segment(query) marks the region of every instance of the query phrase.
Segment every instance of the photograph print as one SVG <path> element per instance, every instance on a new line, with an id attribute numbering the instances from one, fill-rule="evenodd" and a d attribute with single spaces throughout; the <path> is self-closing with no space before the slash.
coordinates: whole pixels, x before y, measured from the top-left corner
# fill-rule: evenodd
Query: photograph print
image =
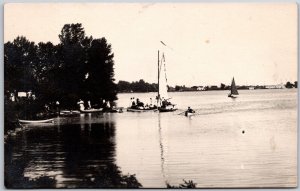
<path id="1" fill-rule="evenodd" d="M 297 4 L 293 3 L 6 3 L 4 7 L 4 180 L 6 189 L 73 188 L 81 189 L 98 188 L 297 188 L 297 36 Z"/>

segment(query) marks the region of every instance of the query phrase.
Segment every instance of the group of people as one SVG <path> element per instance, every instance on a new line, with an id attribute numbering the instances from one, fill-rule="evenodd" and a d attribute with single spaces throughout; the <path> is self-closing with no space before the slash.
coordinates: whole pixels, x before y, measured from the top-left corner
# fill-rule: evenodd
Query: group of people
<path id="1" fill-rule="evenodd" d="M 135 99 L 133 96 L 131 99 L 130 97 L 131 103 L 131 108 L 134 109 L 144 109 L 157 107 L 157 106 L 152 104 L 152 98 L 150 98 L 150 106 L 149 104 L 145 104 L 138 99 L 140 98 Z M 166 107 L 170 105 L 172 105 L 172 103 L 165 99 L 161 102 L 161 107 L 165 108 Z M 186 117 L 187 116 L 190 114 L 196 113 L 195 112 L 191 107 L 187 107 L 189 108 L 184 112 Z"/>
<path id="2" fill-rule="evenodd" d="M 78 106 L 79 104 L 80 110 L 86 110 L 94 108 L 91 105 L 91 101 L 89 100 L 86 102 L 84 102 L 84 101 L 80 99 L 78 103 L 77 101 Z M 104 98 L 102 101 L 102 105 L 101 103 L 100 106 L 98 105 L 95 107 L 103 108 L 104 110 L 106 109 L 110 109 L 110 107 L 111 109 L 110 102 L 105 100 Z"/>
<path id="3" fill-rule="evenodd" d="M 163 99 L 162 103 L 161 101 L 161 106 L 162 108 L 166 108 L 167 106 L 174 105 L 172 103 L 165 99 Z"/>
<path id="4" fill-rule="evenodd" d="M 145 104 L 139 100 L 139 98 L 136 99 L 136 101 L 134 97 L 132 97 L 131 100 L 131 108 L 134 109 L 149 109 L 157 107 L 155 106 L 157 105 L 153 105 L 152 102 L 152 98 L 150 98 L 150 104 L 146 103 L 148 104 Z"/>

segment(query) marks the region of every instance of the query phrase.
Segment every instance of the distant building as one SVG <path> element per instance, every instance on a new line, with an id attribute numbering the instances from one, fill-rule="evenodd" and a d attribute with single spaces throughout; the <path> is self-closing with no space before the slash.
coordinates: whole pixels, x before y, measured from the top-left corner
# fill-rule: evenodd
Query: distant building
<path id="1" fill-rule="evenodd" d="M 204 86 L 198 86 L 196 90 L 199 91 L 204 91 L 205 90 Z"/>
<path id="2" fill-rule="evenodd" d="M 265 88 L 268 89 L 282 89 L 286 87 L 282 84 L 278 84 L 276 85 L 266 85 Z"/>
<path id="3" fill-rule="evenodd" d="M 17 93 L 17 97 L 22 98 L 30 98 L 35 99 L 36 98 L 34 94 L 33 95 L 32 91 L 27 91 L 29 92 L 19 92 Z"/>
<path id="4" fill-rule="evenodd" d="M 18 94 L 18 97 L 27 97 L 27 92 L 18 92 L 17 96 Z"/>

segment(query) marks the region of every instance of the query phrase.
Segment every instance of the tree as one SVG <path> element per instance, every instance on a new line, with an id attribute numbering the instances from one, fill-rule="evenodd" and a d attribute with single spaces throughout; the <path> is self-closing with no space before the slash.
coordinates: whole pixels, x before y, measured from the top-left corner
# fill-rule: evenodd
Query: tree
<path id="1" fill-rule="evenodd" d="M 90 46 L 91 38 L 85 37 L 85 32 L 81 24 L 76 24 L 67 24 L 63 27 L 59 36 L 60 42 L 59 50 L 61 67 L 60 68 L 60 73 L 56 75 L 58 76 L 60 81 L 60 85 L 59 89 L 61 90 L 62 97 L 60 101 L 64 107 L 75 107 L 78 100 L 82 97 L 83 93 L 82 92 L 85 76 L 87 72 L 87 50 Z"/>
<path id="2" fill-rule="evenodd" d="M 38 87 L 39 87 L 35 93 L 40 100 L 45 103 L 53 102 L 57 100 L 62 96 L 59 87 L 60 81 L 58 80 L 59 78 L 59 72 L 60 66 L 58 50 L 59 52 L 59 46 L 55 46 L 50 42 L 45 43 L 39 42 L 38 45 L 36 55 L 37 53 L 37 63 L 34 67 L 34 71 L 36 79 L 37 79 Z"/>
<path id="3" fill-rule="evenodd" d="M 25 38 L 21 36 L 16 38 L 13 42 L 9 42 L 5 43 L 4 48 L 4 68 L 5 74 L 4 78 L 5 82 L 5 92 L 22 91 L 36 90 L 36 80 L 34 76 L 34 72 L 32 69 L 36 61 L 36 45 Z"/>
<path id="4" fill-rule="evenodd" d="M 131 90 L 131 84 L 129 82 L 120 80 L 117 85 L 119 93 L 120 92 L 130 92 Z"/>
<path id="5" fill-rule="evenodd" d="M 28 91 L 32 90 L 37 96 L 39 101 L 44 104 L 55 101 L 59 101 L 62 107 L 69 108 L 75 108 L 79 99 L 92 100 L 98 102 L 102 99 L 112 101 L 116 100 L 117 87 L 114 81 L 114 54 L 112 53 L 111 46 L 105 38 L 95 39 L 86 36 L 82 24 L 68 24 L 64 25 L 59 35 L 60 43 L 54 46 L 51 42 L 44 43 L 40 42 L 37 46 L 24 37 L 18 37 L 12 42 L 7 42 L 4 46 L 5 53 L 4 57 L 5 67 L 5 96 L 8 97 L 11 92 Z"/>
<path id="6" fill-rule="evenodd" d="M 293 88 L 293 84 L 288 81 L 285 86 L 287 88 Z"/>
<path id="7" fill-rule="evenodd" d="M 221 83 L 220 88 L 220 89 L 224 90 L 225 88 L 225 84 Z"/>
<path id="8" fill-rule="evenodd" d="M 114 76 L 114 61 L 113 59 L 114 55 L 111 50 L 111 45 L 107 43 L 107 41 L 104 37 L 99 39 L 94 39 L 91 43 L 91 47 L 88 49 L 87 54 L 88 58 L 87 63 L 87 70 L 85 84 L 85 97 L 97 103 L 99 101 L 102 99 L 113 101 L 117 99 L 116 95 L 117 93 L 117 85 L 113 82 L 115 81 Z"/>

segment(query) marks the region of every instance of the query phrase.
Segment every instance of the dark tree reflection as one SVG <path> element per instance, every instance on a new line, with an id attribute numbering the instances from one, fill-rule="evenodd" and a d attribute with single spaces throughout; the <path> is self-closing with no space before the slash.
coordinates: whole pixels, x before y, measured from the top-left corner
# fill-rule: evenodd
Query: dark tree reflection
<path id="1" fill-rule="evenodd" d="M 21 135 L 15 139 L 7 143 L 5 149 L 5 184 L 7 188 L 54 188 L 58 187 L 63 188 L 137 188 L 142 186 L 138 181 L 134 175 L 123 175 L 120 169 L 115 163 L 115 126 L 114 122 L 96 123 L 65 125 L 48 128 L 33 128 Z M 23 176 L 25 171 L 39 176 L 32 179 Z M 47 172 L 57 172 L 55 175 Z"/>

